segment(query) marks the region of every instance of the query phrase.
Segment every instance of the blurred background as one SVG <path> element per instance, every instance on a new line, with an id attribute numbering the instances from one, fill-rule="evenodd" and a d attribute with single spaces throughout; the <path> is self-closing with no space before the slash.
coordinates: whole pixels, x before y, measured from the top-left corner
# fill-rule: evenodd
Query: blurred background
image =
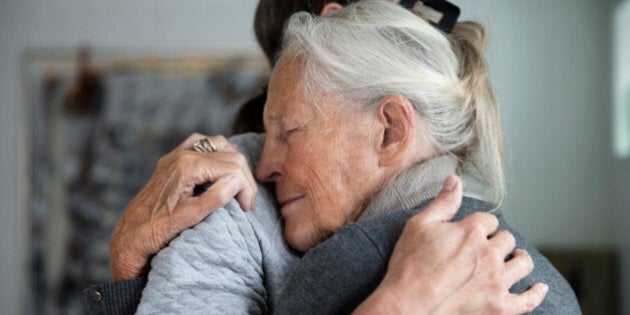
<path id="1" fill-rule="evenodd" d="M 86 283 L 108 280 L 107 256 L 108 235 L 128 200 L 149 177 L 157 156 L 170 149 L 192 130 L 210 133 L 225 132 L 239 103 L 258 92 L 268 71 L 251 31 L 256 0 L 192 0 L 170 1 L 140 0 L 22 0 L 18 1 L 0 0 L 0 314 L 17 314 L 82 312 L 79 293 Z M 572 284 L 586 314 L 630 314 L 630 212 L 630 70 L 630 0 L 557 0 L 551 1 L 453 0 L 462 10 L 462 19 L 474 19 L 486 25 L 490 33 L 490 47 L 486 56 L 501 105 L 505 132 L 509 190 L 505 207 L 510 221 L 554 263 Z"/>

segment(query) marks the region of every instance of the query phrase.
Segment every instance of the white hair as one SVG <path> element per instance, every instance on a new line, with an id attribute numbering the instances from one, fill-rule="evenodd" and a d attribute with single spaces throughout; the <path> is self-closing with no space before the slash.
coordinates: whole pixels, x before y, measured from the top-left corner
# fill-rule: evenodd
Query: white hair
<path id="1" fill-rule="evenodd" d="M 382 98 L 396 93 L 408 98 L 426 125 L 429 136 L 437 151 L 443 154 L 452 154 L 460 160 L 458 170 L 459 174 L 477 175 L 490 190 L 492 200 L 499 207 L 505 196 L 503 168 L 502 131 L 496 99 L 489 80 L 483 56 L 485 48 L 485 33 L 482 26 L 473 22 L 458 22 L 450 35 L 443 33 L 414 13 L 388 1 L 363 0 L 346 7 L 326 17 L 319 17 L 303 12 L 297 13 L 291 17 L 286 27 L 282 55 L 300 58 L 303 69 L 305 93 L 312 96 L 321 93 L 340 96 L 344 99 L 368 107 L 376 106 Z"/>

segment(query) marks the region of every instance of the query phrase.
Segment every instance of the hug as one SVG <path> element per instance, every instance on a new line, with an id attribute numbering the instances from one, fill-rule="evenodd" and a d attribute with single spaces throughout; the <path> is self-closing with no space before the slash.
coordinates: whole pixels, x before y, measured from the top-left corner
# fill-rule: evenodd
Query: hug
<path id="1" fill-rule="evenodd" d="M 265 50 L 273 67 L 262 114 L 264 133 L 247 133 L 229 138 L 194 134 L 159 161 L 154 175 L 129 205 L 114 234 L 110 251 L 115 280 L 125 280 L 134 297 L 113 307 L 120 312 L 134 311 L 142 289 L 137 313 L 326 314 L 349 313 L 419 313 L 576 314 L 581 312 L 571 287 L 545 258 L 505 221 L 501 206 L 506 196 L 500 111 L 484 61 L 486 39 L 484 27 L 474 22 L 455 22 L 447 26 L 434 22 L 432 1 L 395 4 L 388 1 L 362 0 L 351 4 L 331 2 L 290 16 L 279 39 L 261 40 L 266 32 L 276 33 L 273 27 L 256 27 L 262 48 L 276 46 Z M 276 0 L 261 0 L 257 14 L 258 21 L 288 3 Z M 151 260 L 146 281 L 140 276 Z M 208 183 L 205 192 L 195 188 Z"/>

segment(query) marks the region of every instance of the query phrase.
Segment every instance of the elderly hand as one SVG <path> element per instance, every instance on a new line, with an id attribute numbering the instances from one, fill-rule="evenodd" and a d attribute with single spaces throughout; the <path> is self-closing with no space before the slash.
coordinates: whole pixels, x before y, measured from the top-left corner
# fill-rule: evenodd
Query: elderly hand
<path id="1" fill-rule="evenodd" d="M 161 249 L 180 232 L 197 224 L 209 214 L 235 197 L 242 208 L 248 210 L 254 209 L 257 186 L 246 159 L 238 150 L 236 146 L 230 143 L 223 136 L 209 137 L 199 134 L 193 134 L 175 149 L 160 159 L 154 173 L 148 182 L 127 206 L 113 233 L 110 245 L 110 259 L 113 281 L 137 278 L 148 266 L 150 256 L 157 253 Z M 208 137 L 216 146 L 217 152 L 208 153 L 191 150 L 194 142 Z M 209 183 L 213 183 L 206 191 L 197 196 L 194 192 L 196 186 Z"/>
<path id="2" fill-rule="evenodd" d="M 507 231 L 494 232 L 498 226 L 498 221 L 495 216 L 487 213 L 475 213 L 458 222 L 448 222 L 455 214 L 461 205 L 462 191 L 461 183 L 456 176 L 450 176 L 447 180 L 441 193 L 427 209 L 416 215 L 408 221 L 390 259 L 387 274 L 378 288 L 354 313 L 367 313 L 474 314 L 519 314 L 531 311 L 542 302 L 549 287 L 539 282 L 527 291 L 519 294 L 512 294 L 508 291 L 511 286 L 531 272 L 534 266 L 531 258 L 525 250 L 515 250 L 511 259 L 506 262 L 505 257 L 514 249 L 515 243 L 514 237 Z"/>

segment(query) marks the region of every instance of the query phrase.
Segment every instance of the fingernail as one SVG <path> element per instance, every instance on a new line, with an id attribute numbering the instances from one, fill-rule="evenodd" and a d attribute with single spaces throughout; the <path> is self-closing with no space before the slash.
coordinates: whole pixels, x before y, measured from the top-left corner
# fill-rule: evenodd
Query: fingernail
<path id="1" fill-rule="evenodd" d="M 449 176 L 446 180 L 444 186 L 443 185 L 443 190 L 447 191 L 451 191 L 454 190 L 457 184 L 457 181 L 455 176 Z"/>
<path id="2" fill-rule="evenodd" d="M 550 287 L 546 284 L 543 284 L 543 292 L 546 294 L 548 292 L 549 288 Z"/>

